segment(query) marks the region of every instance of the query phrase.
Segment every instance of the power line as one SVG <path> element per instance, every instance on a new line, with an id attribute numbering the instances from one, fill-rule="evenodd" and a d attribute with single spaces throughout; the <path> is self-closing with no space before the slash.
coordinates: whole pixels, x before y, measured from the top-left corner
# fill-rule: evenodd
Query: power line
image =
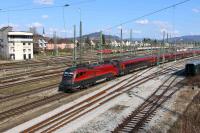
<path id="1" fill-rule="evenodd" d="M 11 9 L 5 10 L 6 9 L 0 11 L 3 12 L 10 12 L 23 11 L 37 10 L 46 9 L 50 9 L 63 7 L 63 4 L 62 6 L 58 5 L 60 6 L 55 6 L 41 7 L 29 8 L 19 9 L 15 9 L 9 10 Z"/>
<path id="2" fill-rule="evenodd" d="M 54 6 L 37 7 L 31 8 L 15 9 L 2 9 L 1 12 L 9 12 L 24 11 L 38 10 L 47 9 L 60 8 L 64 6 L 65 5 L 56 5 Z M 90 3 L 95 1 L 97 0 L 83 0 L 79 2 L 75 2 L 67 3 L 71 6 L 80 5 L 81 4 Z M 25 5 L 20 5 L 23 6 Z M 19 7 L 18 5 L 17 7 Z"/>
<path id="3" fill-rule="evenodd" d="M 151 12 L 138 17 L 128 20 L 119 24 L 113 26 L 102 31 L 112 30 L 110 29 L 112 29 L 116 27 L 124 25 L 128 23 L 131 23 L 132 22 L 140 19 L 146 17 L 156 14 L 165 10 L 178 6 L 187 2 L 192 1 L 190 0 L 186 0 L 181 2 L 165 7 Z"/>
<path id="4" fill-rule="evenodd" d="M 30 3 L 25 3 L 27 4 L 22 4 L 13 6 L 5 7 L 7 8 L 2 8 L 2 10 L 8 10 L 12 8 L 13 9 L 14 8 L 18 9 L 17 8 L 21 7 L 30 6 Z"/>

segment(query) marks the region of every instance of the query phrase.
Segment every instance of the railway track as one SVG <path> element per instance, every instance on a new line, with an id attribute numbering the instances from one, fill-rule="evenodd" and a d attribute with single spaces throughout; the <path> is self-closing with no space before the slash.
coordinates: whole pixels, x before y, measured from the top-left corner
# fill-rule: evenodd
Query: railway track
<path id="1" fill-rule="evenodd" d="M 42 67 L 51 66 L 55 66 L 59 64 L 66 64 L 67 66 L 66 62 L 62 62 L 52 63 L 45 62 L 47 63 L 39 63 L 27 64 L 13 65 L 14 66 L 10 65 L 12 66 L 7 66 L 1 65 L 0 70 L 1 71 L 15 70 L 25 68 L 35 68 Z"/>
<path id="2" fill-rule="evenodd" d="M 20 106 L 16 108 L 0 113 L 0 121 L 2 121 L 9 118 L 14 116 L 16 115 L 23 114 L 23 113 L 28 111 L 42 106 L 54 101 L 56 101 L 65 97 L 69 95 L 70 94 L 63 93 L 59 93 L 52 96 L 48 97 L 47 97 L 38 101 L 32 102 L 22 106 Z"/>
<path id="3" fill-rule="evenodd" d="M 33 77 L 38 77 L 42 76 L 49 75 L 64 71 L 65 68 L 66 70 L 66 66 L 62 66 L 60 67 L 52 68 L 48 68 L 44 70 L 45 69 L 39 70 L 38 70 L 31 72 L 25 72 L 9 76 L 0 78 L 0 83 L 3 84 L 7 83 L 14 82 L 21 80 L 22 80 Z"/>
<path id="4" fill-rule="evenodd" d="M 1 97 L 0 98 L 0 103 L 6 102 L 12 100 L 23 97 L 38 93 L 45 91 L 51 90 L 52 89 L 58 87 L 58 84 L 54 84 L 44 87 L 40 88 L 42 87 L 36 89 L 20 93 L 19 93 L 12 95 Z"/>
<path id="5" fill-rule="evenodd" d="M 7 84 L 2 84 L 0 87 L 0 89 L 6 89 L 10 87 L 12 87 L 18 85 L 22 85 L 26 83 L 27 84 L 28 83 L 32 83 L 38 81 L 44 80 L 44 81 L 48 79 L 51 79 L 57 77 L 61 77 L 62 73 L 62 72 L 58 73 L 45 76 L 41 76 L 41 77 L 34 78 L 27 80 L 16 82 L 11 83 Z"/>
<path id="6" fill-rule="evenodd" d="M 125 119 L 123 121 L 118 127 L 114 129 L 113 133 L 123 132 L 124 133 L 128 133 L 137 132 L 149 121 L 155 113 L 158 108 L 172 96 L 175 92 L 179 90 L 182 86 L 177 87 L 179 88 L 174 89 L 173 87 L 177 85 L 180 81 L 177 83 L 175 83 L 177 77 L 173 75 L 166 80 L 165 80 L 163 84 L 159 86 L 153 94 L 147 98 L 143 104 L 142 104 Z"/>
<path id="7" fill-rule="evenodd" d="M 54 66 L 62 64 L 67 65 L 72 65 L 72 59 L 70 58 L 66 59 L 68 58 L 58 58 L 54 59 L 44 59 L 40 61 L 32 61 L 24 62 L 26 61 L 13 63 L 0 64 L 0 71 L 4 71 L 2 70 L 6 71 L 19 69 L 26 68 L 35 68 L 49 66 Z M 87 61 L 96 62 L 98 61 L 95 59 L 87 58 L 82 60 L 84 61 L 82 62 L 89 62 Z"/>
<path id="8" fill-rule="evenodd" d="M 131 76 L 127 79 L 125 79 L 110 87 L 86 99 L 81 102 L 76 104 L 69 108 L 45 120 L 21 132 L 34 132 L 38 131 L 43 133 L 48 132 L 53 132 L 64 126 L 70 122 L 76 119 L 93 110 L 104 104 L 114 98 L 131 89 L 146 82 L 150 79 L 157 77 L 157 72 L 153 73 L 154 74 L 149 75 L 137 80 L 137 78 L 141 76 L 143 74 L 139 75 L 133 75 Z M 160 71 L 160 75 L 168 73 L 172 71 L 173 70 L 166 70 L 168 69 Z M 121 85 L 118 89 L 114 87 L 118 86 Z M 125 82 L 126 82 L 126 84 L 122 84 Z M 148 70 L 144 72 L 146 73 Z"/>
<path id="9" fill-rule="evenodd" d="M 103 91 L 98 93 L 95 95 L 79 103 L 64 111 L 38 124 L 31 127 L 26 130 L 24 130 L 24 132 L 35 131 L 39 131 L 44 128 L 42 131 L 47 132 L 55 131 L 68 123 L 97 108 L 103 104 L 116 97 L 127 91 L 128 91 L 134 87 L 138 87 L 137 86 L 146 82 L 151 79 L 163 74 L 169 73 L 169 72 L 177 70 L 177 68 L 168 69 L 164 67 L 163 68 L 163 69 L 158 72 L 156 72 L 149 76 L 144 77 L 140 79 L 136 80 L 139 77 L 143 74 L 153 68 L 151 68 L 143 71 L 143 73 L 137 74 L 135 73 L 127 79 L 122 80 L 122 81 L 115 85 L 114 85 Z M 13 113 L 5 112 L 5 115 L 2 113 L 0 116 L 2 115 L 2 118 L 3 119 L 11 117 L 16 115 L 19 114 L 17 110 L 16 113 Z M 123 82 L 128 82 L 125 84 L 118 88 L 113 90 L 116 86 L 125 83 Z M 29 109 L 23 109 L 20 113 L 25 112 L 31 109 L 31 107 L 27 107 Z M 48 102 L 42 102 L 41 100 L 41 105 L 39 105 L 39 107 L 43 105 L 50 103 Z M 92 105 L 97 105 L 99 106 L 92 107 Z M 48 128 L 45 129 L 45 126 L 46 126 L 49 125 Z M 24 104 L 24 108 L 26 108 Z M 30 106 L 32 105 L 28 105 L 26 106 Z M 38 106 L 34 106 L 35 108 Z M 178 63 L 179 62 L 175 63 L 178 64 Z M 5 117 L 3 117 L 3 116 L 7 116 Z"/>
<path id="10" fill-rule="evenodd" d="M 48 97 L 44 99 L 30 103 L 13 109 L 11 109 L 7 111 L 0 113 L 0 121 L 4 121 L 2 120 L 7 119 L 20 114 L 21 113 L 23 113 L 35 108 L 37 108 L 50 103 L 51 102 L 59 100 L 63 98 L 66 98 L 64 97 L 69 95 L 70 94 L 60 93 L 55 95 L 54 95 L 50 97 Z M 24 96 L 28 94 L 28 95 L 32 93 L 37 93 L 43 90 L 44 90 L 44 88 L 40 88 L 42 89 L 35 90 L 28 92 L 23 93 L 16 95 L 10 96 L 0 99 L 0 103 L 2 103 L 4 101 L 11 100 L 15 98 Z M 52 88 L 50 87 L 46 88 L 48 89 Z"/>

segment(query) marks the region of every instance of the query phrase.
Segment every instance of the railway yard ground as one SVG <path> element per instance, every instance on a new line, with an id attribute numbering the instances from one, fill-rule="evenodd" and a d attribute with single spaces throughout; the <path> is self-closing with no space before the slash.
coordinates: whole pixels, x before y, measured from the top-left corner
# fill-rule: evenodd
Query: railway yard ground
<path id="1" fill-rule="evenodd" d="M 66 93 L 58 92 L 58 85 L 61 79 L 64 70 L 71 65 L 71 57 L 67 58 L 62 56 L 56 58 L 40 59 L 27 62 L 17 62 L 9 63 L 4 61 L 0 61 L 0 121 L 0 132 L 34 132 L 92 132 L 128 132 L 132 131 L 143 132 L 185 132 L 183 131 L 194 132 L 199 131 L 199 113 L 200 77 L 186 77 L 182 74 L 185 62 L 193 58 L 171 62 L 157 66 L 134 72 L 125 76 L 120 77 L 113 80 L 101 83 L 75 93 Z M 85 62 L 91 59 L 86 56 Z M 200 57 L 193 57 L 199 59 Z"/>

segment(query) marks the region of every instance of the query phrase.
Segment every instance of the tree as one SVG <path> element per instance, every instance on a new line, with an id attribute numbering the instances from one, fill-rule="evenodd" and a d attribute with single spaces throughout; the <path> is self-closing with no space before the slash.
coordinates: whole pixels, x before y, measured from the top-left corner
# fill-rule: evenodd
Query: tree
<path id="1" fill-rule="evenodd" d="M 106 35 L 102 34 L 102 43 L 105 44 L 106 44 L 105 36 Z"/>
<path id="2" fill-rule="evenodd" d="M 88 35 L 85 40 L 85 43 L 89 45 L 90 47 L 91 45 L 91 41 Z"/>
<path id="3" fill-rule="evenodd" d="M 153 45 L 155 45 L 156 46 L 158 42 L 156 39 L 153 41 Z"/>
<path id="4" fill-rule="evenodd" d="M 90 47 L 91 47 L 91 41 L 89 37 L 90 36 L 87 36 L 84 41 L 85 43 L 85 45 L 84 45 L 86 49 Z"/>

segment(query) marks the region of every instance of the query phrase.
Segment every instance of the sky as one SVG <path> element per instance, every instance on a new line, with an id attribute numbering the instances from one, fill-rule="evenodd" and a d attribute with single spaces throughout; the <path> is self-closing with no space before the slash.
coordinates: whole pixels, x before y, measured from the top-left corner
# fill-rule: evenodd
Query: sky
<path id="1" fill-rule="evenodd" d="M 0 27 L 9 25 L 14 27 L 14 30 L 23 31 L 27 31 L 31 27 L 36 27 L 38 32 L 42 33 L 44 27 L 46 36 L 51 36 L 55 30 L 58 36 L 67 37 L 73 37 L 73 25 L 76 25 L 77 29 L 77 35 L 79 30 L 79 23 L 81 18 L 83 25 L 83 34 L 98 32 L 102 30 L 104 34 L 116 35 L 120 36 L 120 28 L 124 29 L 123 30 L 123 38 L 128 38 L 130 35 L 130 29 L 134 30 L 133 31 L 133 38 L 141 38 L 145 37 L 154 38 L 161 38 L 164 31 L 172 36 L 193 35 L 200 35 L 200 0 L 191 0 L 183 4 L 163 11 L 153 15 L 135 20 L 134 19 L 157 10 L 161 9 L 180 2 L 185 0 L 1 0 L 0 9 Z M 121 25 L 120 24 L 129 20 L 133 20 L 128 23 Z M 63 7 L 68 3 L 69 7 Z"/>

